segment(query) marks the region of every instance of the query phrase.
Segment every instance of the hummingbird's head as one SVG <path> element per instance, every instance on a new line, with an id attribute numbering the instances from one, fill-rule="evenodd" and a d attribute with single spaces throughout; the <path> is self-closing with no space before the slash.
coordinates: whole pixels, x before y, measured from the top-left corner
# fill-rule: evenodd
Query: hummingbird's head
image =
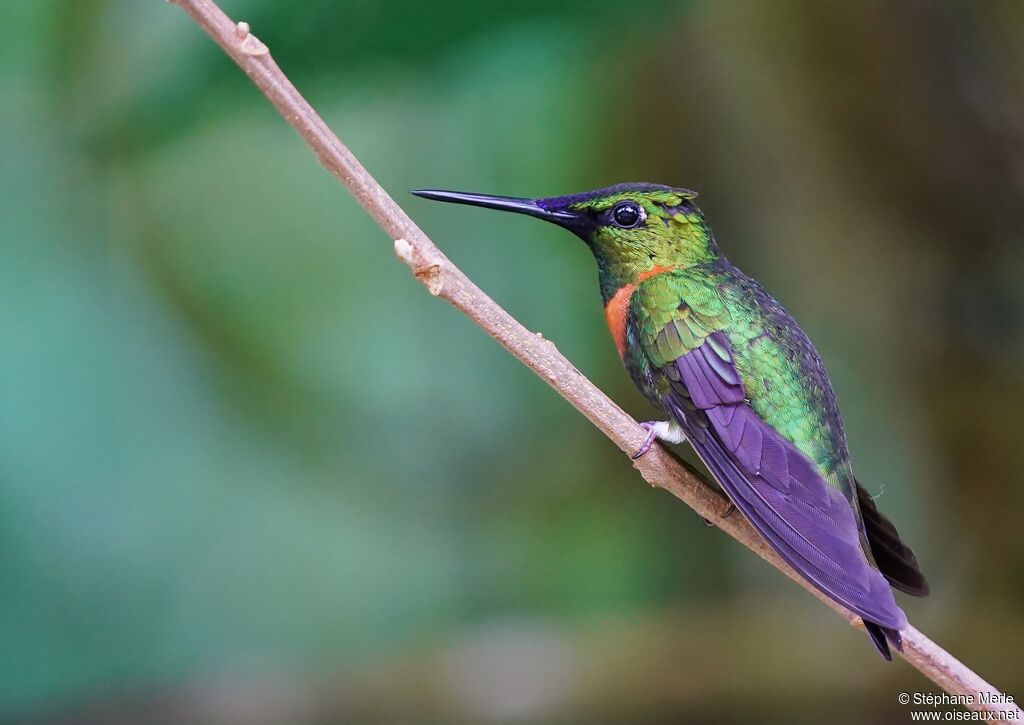
<path id="1" fill-rule="evenodd" d="M 709 261 L 718 256 L 718 250 L 701 212 L 695 203 L 696 193 L 685 189 L 645 183 L 629 183 L 566 196 L 534 199 L 517 198 L 434 190 L 419 190 L 411 193 L 425 198 L 515 212 L 540 218 L 570 230 L 589 245 L 598 263 L 603 294 L 607 298 L 624 285 L 634 283 L 638 277 L 656 267 L 685 267 Z"/>

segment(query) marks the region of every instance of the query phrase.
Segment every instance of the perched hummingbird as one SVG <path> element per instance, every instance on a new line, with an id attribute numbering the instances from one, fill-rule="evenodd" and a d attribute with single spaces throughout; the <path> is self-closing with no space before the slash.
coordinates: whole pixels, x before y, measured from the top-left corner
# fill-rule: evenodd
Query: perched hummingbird
<path id="1" fill-rule="evenodd" d="M 644 423 L 649 436 L 634 458 L 646 452 L 656 438 L 670 443 L 689 442 L 728 497 L 779 555 L 820 591 L 862 617 L 871 640 L 885 659 L 891 660 L 890 644 L 903 651 L 900 630 L 908 626 L 905 614 L 895 602 L 891 586 L 918 597 L 928 594 L 928 586 L 914 555 L 853 475 L 844 428 L 830 380 L 815 348 L 796 322 L 770 294 L 723 256 L 691 190 L 635 182 L 562 197 L 527 199 L 434 190 L 413 191 L 424 198 L 528 214 L 562 226 L 583 239 L 595 256 L 607 324 L 630 377 L 652 404 L 667 414 L 667 420 Z"/>

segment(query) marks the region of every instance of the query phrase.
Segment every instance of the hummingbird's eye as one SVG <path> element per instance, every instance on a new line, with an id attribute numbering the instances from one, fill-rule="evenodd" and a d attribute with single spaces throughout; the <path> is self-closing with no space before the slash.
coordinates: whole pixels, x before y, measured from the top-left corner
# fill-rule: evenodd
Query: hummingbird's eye
<path id="1" fill-rule="evenodd" d="M 636 202 L 630 201 L 624 201 L 616 205 L 612 210 L 611 216 L 617 226 L 628 229 L 638 227 L 644 220 L 646 215 L 643 209 Z"/>

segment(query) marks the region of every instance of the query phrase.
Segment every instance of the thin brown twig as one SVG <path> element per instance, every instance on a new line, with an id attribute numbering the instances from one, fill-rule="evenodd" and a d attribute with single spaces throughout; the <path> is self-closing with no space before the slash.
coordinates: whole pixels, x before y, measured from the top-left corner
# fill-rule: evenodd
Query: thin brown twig
<path id="1" fill-rule="evenodd" d="M 267 47 L 251 32 L 245 22 L 233 23 L 212 0 L 169 0 L 182 8 L 243 70 L 312 149 L 319 162 L 341 182 L 393 241 L 396 253 L 433 295 L 443 298 L 475 322 L 564 397 L 626 454 L 639 449 L 646 432 L 570 363 L 552 344 L 538 333 L 531 333 L 481 290 L 441 252 L 374 179 L 294 87 L 272 58 Z M 855 626 L 862 626 L 859 618 L 819 593 L 776 555 L 741 516 L 723 517 L 729 503 L 692 474 L 670 453 L 657 445 L 633 464 L 648 483 L 667 490 L 721 529 L 802 586 Z M 1004 719 L 1024 719 L 1024 714 L 1011 700 L 911 625 L 903 631 L 904 659 L 950 694 L 972 698 L 965 705 L 974 710 L 1001 713 Z"/>

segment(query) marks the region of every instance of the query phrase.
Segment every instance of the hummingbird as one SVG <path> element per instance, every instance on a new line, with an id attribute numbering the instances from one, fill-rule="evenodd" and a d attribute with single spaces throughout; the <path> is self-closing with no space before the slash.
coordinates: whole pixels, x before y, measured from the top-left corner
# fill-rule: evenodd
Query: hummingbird
<path id="1" fill-rule="evenodd" d="M 860 616 L 872 643 L 886 660 L 892 660 L 890 644 L 902 652 L 901 630 L 908 626 L 906 615 L 895 601 L 893 588 L 918 597 L 930 591 L 915 556 L 854 475 L 836 396 L 818 352 L 792 316 L 756 281 L 739 270 L 721 252 L 692 190 L 655 184 L 629 183 L 572 195 L 531 199 L 437 190 L 412 191 L 419 197 L 530 215 L 561 226 L 582 239 L 595 257 L 605 317 L 620 358 L 633 382 L 666 419 L 642 423 L 648 436 L 633 458 L 646 454 L 656 439 L 672 444 L 688 442 L 726 495 L 767 542 L 798 573 L 826 596 Z"/>

